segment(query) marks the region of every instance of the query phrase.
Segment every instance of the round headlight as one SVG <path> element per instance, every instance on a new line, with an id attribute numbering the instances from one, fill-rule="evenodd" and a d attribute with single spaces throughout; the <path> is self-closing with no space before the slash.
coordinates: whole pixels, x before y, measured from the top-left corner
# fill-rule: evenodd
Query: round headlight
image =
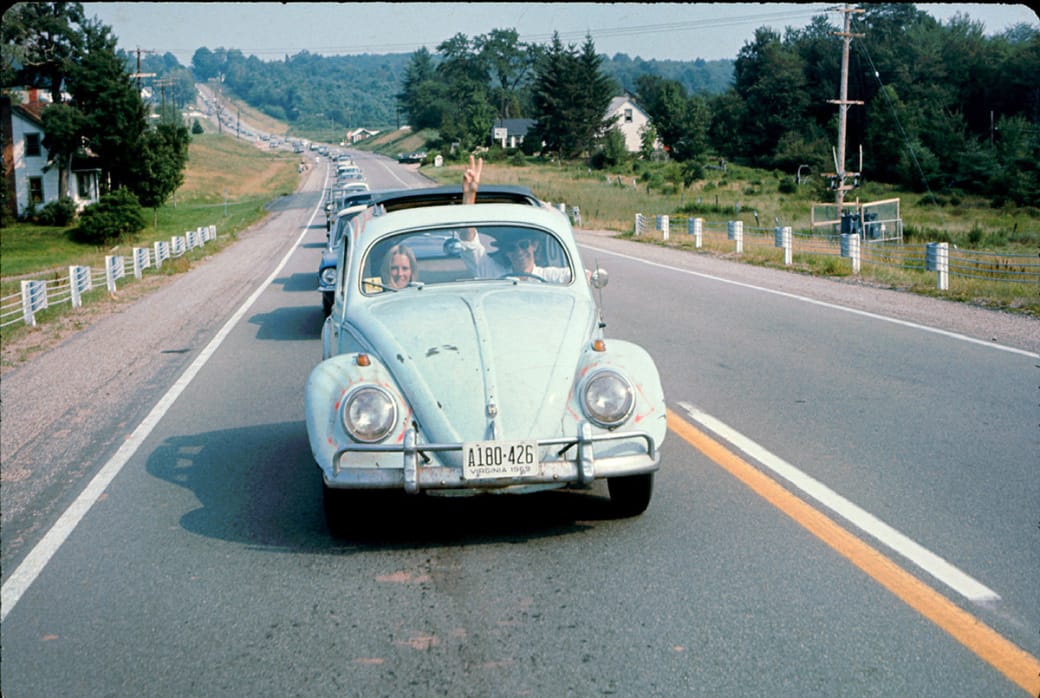
<path id="1" fill-rule="evenodd" d="M 634 409 L 635 397 L 633 389 L 629 382 L 617 372 L 610 370 L 603 370 L 594 373 L 587 379 L 581 394 L 584 411 L 591 421 L 602 427 L 614 427 L 625 421 Z"/>
<path id="2" fill-rule="evenodd" d="M 397 418 L 397 406 L 393 398 L 382 388 L 371 386 L 363 386 L 352 391 L 344 402 L 342 410 L 342 418 L 344 426 L 350 436 L 358 441 L 369 443 L 378 441 L 386 437 L 395 426 Z"/>
<path id="3" fill-rule="evenodd" d="M 323 283 L 327 285 L 334 286 L 336 282 L 337 275 L 337 271 L 336 267 L 327 267 L 321 271 L 321 278 Z"/>

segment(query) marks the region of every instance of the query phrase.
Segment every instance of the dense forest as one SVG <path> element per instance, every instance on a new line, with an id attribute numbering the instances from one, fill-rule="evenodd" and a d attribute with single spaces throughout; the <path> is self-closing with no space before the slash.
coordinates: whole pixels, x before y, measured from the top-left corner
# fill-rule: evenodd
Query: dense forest
<path id="1" fill-rule="evenodd" d="M 895 183 L 917 190 L 965 191 L 1032 206 L 1040 197 L 1040 27 L 1021 24 L 989 37 L 980 23 L 960 14 L 943 24 L 910 3 L 869 4 L 853 15 L 848 97 L 863 104 L 848 108 L 848 169 L 859 170 L 858 149 L 863 150 L 862 178 Z M 234 50 L 199 48 L 191 65 L 197 79 L 219 78 L 240 97 L 273 116 L 286 120 L 294 130 L 363 126 L 379 129 L 404 123 L 449 131 L 452 142 L 481 145 L 487 141 L 489 119 L 526 116 L 545 126 L 551 115 L 544 109 L 586 99 L 576 74 L 588 80 L 590 37 L 581 47 L 524 44 L 513 30 L 496 29 L 484 36 L 452 36 L 432 51 L 423 48 L 413 54 L 320 57 L 306 52 L 268 63 Z M 813 18 L 804 28 L 759 28 L 732 61 L 654 61 L 620 55 L 595 57 L 597 90 L 629 91 L 651 116 L 652 134 L 663 142 L 669 158 L 682 164 L 687 181 L 703 176 L 705 164 L 719 158 L 791 172 L 806 164 L 816 174 L 835 170 L 832 152 L 836 142 L 841 65 L 840 12 Z M 609 164 L 613 158 L 595 157 L 612 144 L 609 131 L 600 131 L 598 142 L 571 137 L 584 151 L 563 153 Z"/>
<path id="2" fill-rule="evenodd" d="M 373 129 L 397 127 L 400 122 L 397 100 L 406 67 L 412 58 L 411 54 L 319 56 L 305 51 L 278 61 L 262 61 L 254 56 L 245 57 L 240 50 L 202 47 L 193 55 L 192 66 L 195 76 L 201 80 L 219 78 L 241 98 L 270 115 L 302 130 L 331 126 L 340 129 L 362 126 Z M 678 81 L 690 92 L 720 93 L 729 87 L 733 72 L 733 61 L 668 61 L 646 60 L 618 53 L 613 59 L 604 61 L 604 71 L 623 88 L 633 92 L 638 75 L 651 74 Z M 165 74 L 170 68 L 167 57 L 151 57 L 142 62 L 146 69 L 156 69 Z"/>

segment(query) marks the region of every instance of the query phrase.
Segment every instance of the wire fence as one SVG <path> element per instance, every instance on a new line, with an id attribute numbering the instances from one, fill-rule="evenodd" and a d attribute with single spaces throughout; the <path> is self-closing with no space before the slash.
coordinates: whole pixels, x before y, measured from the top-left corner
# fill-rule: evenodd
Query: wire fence
<path id="1" fill-rule="evenodd" d="M 164 262 L 179 257 L 216 239 L 216 225 L 209 225 L 187 232 L 182 236 L 174 236 L 168 241 L 156 241 L 152 247 L 134 247 L 130 255 L 107 255 L 102 268 L 74 265 L 64 270 L 52 270 L 21 278 L 20 291 L 0 297 L 0 329 L 20 323 L 36 327 L 41 311 L 66 304 L 74 308 L 80 307 L 89 291 L 103 287 L 114 294 L 118 284 L 127 278 L 128 264 L 135 279 L 139 279 L 149 270 L 159 270 Z"/>
<path id="2" fill-rule="evenodd" d="M 784 249 L 784 263 L 791 266 L 794 254 L 821 255 L 848 259 L 853 273 L 860 273 L 863 264 L 908 271 L 935 272 L 938 290 L 948 290 L 950 277 L 1003 284 L 1031 285 L 1040 289 L 1040 255 L 984 252 L 962 249 L 944 242 L 908 244 L 898 240 L 875 239 L 857 234 L 818 234 L 794 231 L 789 227 L 762 228 L 745 226 L 743 221 L 711 221 L 700 218 L 677 216 L 648 216 L 637 212 L 634 231 L 636 236 L 659 235 L 666 241 L 673 235 L 685 235 L 699 248 L 707 241 L 716 246 L 730 246 L 738 254 L 743 253 L 746 247 L 772 247 Z"/>

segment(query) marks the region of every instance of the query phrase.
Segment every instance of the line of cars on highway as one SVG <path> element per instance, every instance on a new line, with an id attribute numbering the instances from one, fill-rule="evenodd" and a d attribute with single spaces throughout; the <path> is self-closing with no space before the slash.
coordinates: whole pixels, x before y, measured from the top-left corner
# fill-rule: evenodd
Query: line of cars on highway
<path id="1" fill-rule="evenodd" d="M 492 493 L 523 493 L 567 487 L 585 489 L 605 478 L 611 506 L 620 517 L 640 514 L 649 505 L 666 425 L 664 398 L 656 365 L 641 346 L 607 337 L 592 290 L 606 286 L 606 271 L 585 269 L 568 219 L 522 186 L 483 186 L 469 204 L 460 185 L 407 190 L 349 192 L 338 184 L 325 192 L 330 212 L 328 238 L 317 275 L 325 318 L 322 333 L 322 361 L 311 371 L 306 390 L 306 423 L 312 454 L 322 476 L 325 513 L 331 531 L 342 534 L 359 525 L 373 490 L 452 496 Z"/>

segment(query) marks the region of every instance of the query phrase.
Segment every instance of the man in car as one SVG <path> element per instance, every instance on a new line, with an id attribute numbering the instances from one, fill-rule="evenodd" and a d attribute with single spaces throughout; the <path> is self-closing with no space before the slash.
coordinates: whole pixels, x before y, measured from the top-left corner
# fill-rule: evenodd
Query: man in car
<path id="1" fill-rule="evenodd" d="M 502 241 L 500 245 L 509 263 L 507 267 L 488 254 L 475 228 L 468 228 L 460 233 L 460 254 L 470 272 L 479 278 L 499 278 L 513 275 L 532 278 L 551 283 L 570 283 L 571 273 L 568 268 L 558 267 L 542 267 L 535 264 L 535 256 L 541 244 L 538 234 L 532 230 L 530 235 Z M 476 160 L 471 154 L 470 165 L 463 174 L 463 204 L 475 203 L 484 159 Z"/>

